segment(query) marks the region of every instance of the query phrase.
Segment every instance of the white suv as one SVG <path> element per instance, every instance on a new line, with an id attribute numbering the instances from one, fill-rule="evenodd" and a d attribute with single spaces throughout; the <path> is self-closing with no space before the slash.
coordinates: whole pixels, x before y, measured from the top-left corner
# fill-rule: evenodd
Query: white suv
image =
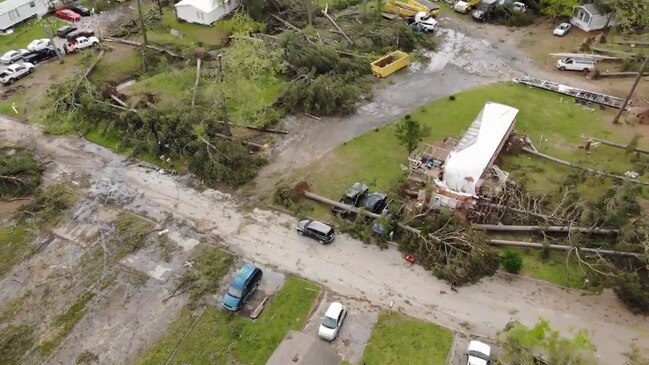
<path id="1" fill-rule="evenodd" d="M 0 74 L 0 82 L 4 85 L 9 85 L 15 81 L 27 75 L 32 73 L 34 69 L 34 65 L 25 61 L 24 63 L 19 63 L 13 64 L 9 66 L 4 70 Z"/>
<path id="2" fill-rule="evenodd" d="M 340 329 L 346 316 L 347 312 L 346 308 L 340 303 L 336 302 L 332 302 L 328 308 L 323 318 L 319 328 L 318 333 L 319 337 L 325 340 L 329 341 L 333 341 L 338 335 Z"/>

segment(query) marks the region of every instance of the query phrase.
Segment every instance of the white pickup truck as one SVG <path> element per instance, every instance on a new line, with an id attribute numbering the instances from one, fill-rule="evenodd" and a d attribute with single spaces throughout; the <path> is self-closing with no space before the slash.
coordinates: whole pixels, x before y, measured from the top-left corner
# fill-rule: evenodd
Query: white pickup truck
<path id="1" fill-rule="evenodd" d="M 90 37 L 80 37 L 76 38 L 74 42 L 71 42 L 64 45 L 64 48 L 67 54 L 75 53 L 82 49 L 95 46 L 95 45 L 99 44 L 99 38 L 92 36 Z"/>
<path id="2" fill-rule="evenodd" d="M 491 347 L 488 345 L 479 341 L 474 340 L 469 343 L 467 355 L 467 365 L 489 365 L 491 362 Z"/>
<path id="3" fill-rule="evenodd" d="M 24 63 L 19 63 L 13 64 L 9 66 L 4 70 L 0 74 L 0 82 L 4 85 L 9 85 L 21 78 L 27 75 L 32 73 L 34 69 L 34 65 L 25 61 Z"/>

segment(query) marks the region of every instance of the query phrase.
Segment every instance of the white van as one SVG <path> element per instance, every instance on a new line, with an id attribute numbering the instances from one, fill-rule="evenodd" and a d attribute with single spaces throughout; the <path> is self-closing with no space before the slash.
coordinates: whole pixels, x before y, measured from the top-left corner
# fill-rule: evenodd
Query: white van
<path id="1" fill-rule="evenodd" d="M 567 58 L 557 60 L 556 66 L 560 71 L 571 70 L 578 71 L 589 72 L 593 71 L 595 67 L 595 61 L 593 60 L 583 59 Z"/>

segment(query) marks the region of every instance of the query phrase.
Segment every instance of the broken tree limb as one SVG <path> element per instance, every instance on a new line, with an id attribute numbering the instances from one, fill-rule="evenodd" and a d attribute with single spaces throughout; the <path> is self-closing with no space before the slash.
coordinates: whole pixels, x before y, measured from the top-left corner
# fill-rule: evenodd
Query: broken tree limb
<path id="1" fill-rule="evenodd" d="M 500 210 L 506 210 L 517 213 L 521 214 L 525 214 L 534 217 L 550 222 L 559 220 L 560 221 L 568 222 L 568 220 L 558 217 L 543 214 L 529 211 L 508 206 L 501 205 L 493 203 L 488 202 L 483 200 L 478 200 L 478 204 L 483 206 Z"/>
<path id="2" fill-rule="evenodd" d="M 645 46 L 649 46 L 649 42 L 645 41 L 616 41 L 615 43 L 617 44 L 628 45 Z"/>
<path id="3" fill-rule="evenodd" d="M 567 166 L 587 171 L 598 175 L 610 177 L 615 179 L 622 180 L 644 185 L 649 185 L 649 182 L 646 182 L 635 179 L 633 179 L 623 176 L 613 174 L 578 165 L 570 162 L 559 159 L 555 157 L 538 152 L 526 147 L 522 147 L 522 150 L 533 155 Z"/>
<path id="4" fill-rule="evenodd" d="M 267 133 L 281 134 L 285 134 L 285 135 L 289 134 L 289 132 L 284 130 L 265 128 L 252 125 L 245 125 L 229 124 L 232 126 L 236 127 L 249 129 Z M 217 121 L 217 123 L 221 124 L 225 124 L 225 122 L 221 121 Z"/>
<path id="5" fill-rule="evenodd" d="M 191 102 L 191 106 L 194 107 L 195 105 L 195 99 L 198 88 L 200 78 L 201 64 L 201 58 L 197 58 L 196 65 L 196 77 L 193 89 L 193 93 Z"/>
<path id="6" fill-rule="evenodd" d="M 354 43 L 338 25 L 331 17 L 328 13 L 328 3 L 322 11 L 322 12 L 325 16 L 335 27 L 347 40 L 349 43 L 353 45 Z"/>
<path id="7" fill-rule="evenodd" d="M 640 254 L 636 253 L 602 249 L 578 247 L 574 246 L 550 244 L 545 245 L 541 243 L 532 242 L 514 241 L 491 239 L 489 243 L 495 246 L 502 246 L 526 248 L 536 248 L 541 249 L 546 248 L 551 250 L 564 251 L 569 251 L 573 249 L 588 253 L 594 253 L 602 255 L 631 257 L 640 258 Z"/>
<path id="8" fill-rule="evenodd" d="M 610 250 L 591 248 L 579 248 L 574 246 L 564 245 L 548 245 L 532 242 L 511 241 L 492 239 L 487 242 L 494 246 L 504 246 L 528 248 L 545 249 L 564 251 L 569 251 L 573 249 L 577 249 L 585 252 L 613 256 L 622 256 L 639 258 L 640 254 L 636 253 Z M 323 197 L 308 191 L 304 191 L 304 197 L 328 205 L 333 206 L 370 217 L 375 219 L 380 217 L 380 215 L 370 212 L 348 205 Z M 421 231 L 413 227 L 401 223 L 397 223 L 399 227 L 414 234 L 421 235 Z M 442 243 L 441 239 L 431 235 L 426 237 L 437 243 Z"/>
<path id="9" fill-rule="evenodd" d="M 145 47 L 159 52 L 165 53 L 173 57 L 180 58 L 184 59 L 185 57 L 174 52 L 161 47 L 155 45 L 147 44 Z M 141 47 L 142 43 L 134 41 L 117 38 L 105 38 L 105 41 L 125 44 L 135 46 Z"/>
<path id="10" fill-rule="evenodd" d="M 135 112 L 137 113 L 137 111 L 129 106 L 128 104 L 117 97 L 116 95 L 112 94 L 110 96 L 113 101 L 114 101 L 124 108 Z"/>
<path id="11" fill-rule="evenodd" d="M 594 234 L 602 234 L 606 235 L 611 234 L 617 234 L 619 231 L 615 229 L 610 229 L 594 228 L 571 226 L 529 226 L 507 225 L 476 224 L 475 224 L 472 224 L 472 227 L 479 230 L 490 231 L 517 232 L 530 232 L 534 231 L 539 232 L 560 232 L 565 233 L 572 232 L 576 232 Z"/>
<path id="12" fill-rule="evenodd" d="M 86 71 L 83 73 L 82 78 L 87 78 L 89 75 L 91 73 L 102 58 L 104 56 L 105 52 L 104 50 L 101 50 L 97 57 L 95 59 L 92 63 L 86 70 Z"/>
<path id="13" fill-rule="evenodd" d="M 232 141 L 239 142 L 247 146 L 253 147 L 260 150 L 264 149 L 263 145 L 257 143 L 240 140 L 237 140 L 236 138 L 219 133 L 214 133 L 214 136 L 224 139 Z"/>
<path id="14" fill-rule="evenodd" d="M 589 139 L 593 141 L 599 142 L 605 145 L 622 149 L 626 150 L 630 147 L 629 146 L 614 142 L 597 138 L 593 137 L 585 136 L 583 138 Z M 633 148 L 632 150 L 633 152 L 637 152 L 645 154 L 649 154 L 649 150 L 637 148 Z"/>
<path id="15" fill-rule="evenodd" d="M 638 72 L 599 72 L 596 76 L 600 78 L 607 77 L 636 77 L 638 76 Z M 643 76 L 645 76 L 649 75 L 649 72 L 645 72 L 644 71 Z"/>

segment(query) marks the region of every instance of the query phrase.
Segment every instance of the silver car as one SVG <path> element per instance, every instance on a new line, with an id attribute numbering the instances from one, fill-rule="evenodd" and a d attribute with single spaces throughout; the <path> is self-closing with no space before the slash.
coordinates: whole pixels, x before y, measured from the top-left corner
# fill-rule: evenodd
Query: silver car
<path id="1" fill-rule="evenodd" d="M 5 64 L 10 64 L 14 63 L 19 60 L 22 59 L 25 54 L 29 53 L 29 51 L 25 49 L 21 49 L 17 50 L 12 50 L 7 52 L 0 57 L 0 63 Z"/>

